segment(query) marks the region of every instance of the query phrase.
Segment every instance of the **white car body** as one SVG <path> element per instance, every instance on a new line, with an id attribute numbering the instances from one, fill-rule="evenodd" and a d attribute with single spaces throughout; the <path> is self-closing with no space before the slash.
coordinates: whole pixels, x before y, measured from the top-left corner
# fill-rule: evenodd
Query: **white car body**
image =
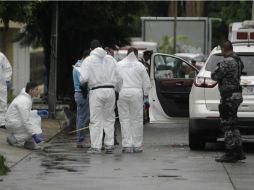
<path id="1" fill-rule="evenodd" d="M 217 83 L 211 79 L 211 68 L 216 67 L 211 65 L 213 59 L 218 58 L 217 63 L 221 55 L 221 51 L 218 47 L 213 49 L 208 58 L 204 66 L 200 71 L 196 77 L 191 90 L 189 98 L 189 117 L 190 121 L 189 128 L 189 144 L 191 149 L 203 149 L 206 141 L 216 141 L 219 136 L 220 131 L 219 120 L 219 115 L 218 106 L 220 102 L 220 96 Z M 246 43 L 237 43 L 233 45 L 233 50 L 241 57 L 245 67 L 244 71 L 247 71 L 247 76 L 241 76 L 241 84 L 243 88 L 243 101 L 238 110 L 238 119 L 240 126 L 240 130 L 245 132 L 254 132 L 254 125 L 252 128 L 251 126 L 254 122 L 254 61 L 254 44 L 250 45 Z"/>

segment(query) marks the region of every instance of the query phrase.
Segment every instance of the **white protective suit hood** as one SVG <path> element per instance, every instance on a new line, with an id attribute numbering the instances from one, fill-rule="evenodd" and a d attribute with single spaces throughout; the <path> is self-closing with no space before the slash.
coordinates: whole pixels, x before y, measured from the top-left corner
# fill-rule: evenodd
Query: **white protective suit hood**
<path id="1" fill-rule="evenodd" d="M 107 53 L 103 48 L 99 47 L 91 51 L 90 56 L 89 56 L 82 62 L 86 61 L 85 62 L 95 63 L 99 63 L 102 62 L 103 58 L 107 55 Z"/>
<path id="2" fill-rule="evenodd" d="M 92 51 L 91 51 L 90 55 L 92 55 L 96 56 L 100 58 L 104 58 L 107 54 L 107 53 L 103 48 L 99 47 L 97 48 Z"/>
<path id="3" fill-rule="evenodd" d="M 133 53 L 135 52 L 132 52 L 126 56 L 125 59 L 126 62 L 134 62 L 138 61 L 138 60 L 135 54 Z"/>

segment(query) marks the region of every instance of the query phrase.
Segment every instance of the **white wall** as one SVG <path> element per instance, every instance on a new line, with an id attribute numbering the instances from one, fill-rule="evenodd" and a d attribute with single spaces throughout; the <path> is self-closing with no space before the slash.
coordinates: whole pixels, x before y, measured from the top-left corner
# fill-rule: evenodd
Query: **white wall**
<path id="1" fill-rule="evenodd" d="M 13 44 L 13 95 L 17 95 L 19 94 L 21 89 L 25 87 L 26 83 L 30 80 L 30 56 L 29 47 L 24 47 L 20 46 L 18 42 L 14 43 Z"/>

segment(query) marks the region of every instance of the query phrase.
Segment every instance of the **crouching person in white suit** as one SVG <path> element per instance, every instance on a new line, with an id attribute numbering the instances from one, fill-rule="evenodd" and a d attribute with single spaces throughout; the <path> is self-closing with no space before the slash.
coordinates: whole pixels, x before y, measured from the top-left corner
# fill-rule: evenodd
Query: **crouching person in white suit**
<path id="1" fill-rule="evenodd" d="M 24 148 L 31 149 L 38 149 L 37 144 L 41 142 L 40 135 L 42 133 L 41 126 L 41 117 L 37 114 L 37 110 L 32 110 L 32 98 L 39 96 L 38 84 L 32 82 L 28 82 L 25 89 L 22 89 L 20 94 L 14 99 L 8 108 L 5 119 L 6 123 L 6 129 L 10 131 L 10 134 L 7 139 L 8 144 L 13 145 L 24 143 Z"/>

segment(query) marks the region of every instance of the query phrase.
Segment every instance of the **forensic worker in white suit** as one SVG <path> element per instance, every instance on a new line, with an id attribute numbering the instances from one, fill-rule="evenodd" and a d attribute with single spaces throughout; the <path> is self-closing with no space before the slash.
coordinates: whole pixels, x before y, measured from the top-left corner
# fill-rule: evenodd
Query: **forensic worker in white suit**
<path id="1" fill-rule="evenodd" d="M 115 112 L 114 113 L 115 105 L 115 88 L 117 85 L 117 78 L 115 73 L 116 65 L 116 60 L 112 56 L 108 55 L 104 49 L 100 47 L 100 43 L 96 40 L 95 40 L 91 42 L 92 50 L 89 57 L 86 58 L 83 62 L 80 69 L 81 77 L 81 85 L 88 84 L 89 92 L 90 118 L 90 129 L 91 147 L 88 151 L 88 153 L 101 153 L 102 144 L 103 128 L 105 132 L 104 146 L 105 144 L 105 153 L 112 153 L 114 146 L 114 134 Z M 93 45 L 93 42 L 98 46 L 95 49 Z"/>
<path id="2" fill-rule="evenodd" d="M 14 99 L 8 108 L 6 115 L 6 128 L 10 133 L 8 137 L 7 136 L 7 141 L 9 145 L 14 145 L 24 143 L 24 147 L 28 149 L 38 149 L 37 144 L 41 142 L 40 135 L 42 133 L 41 126 L 41 117 L 37 114 L 37 110 L 32 110 L 32 98 L 39 96 L 38 84 L 33 82 L 28 82 L 25 88 L 22 89 L 20 94 Z"/>
<path id="3" fill-rule="evenodd" d="M 123 153 L 139 152 L 143 152 L 143 105 L 149 105 L 148 96 L 150 88 L 150 80 L 148 75 L 146 69 L 142 63 L 138 61 L 138 50 L 135 48 L 129 48 L 126 58 L 121 61 L 117 63 L 117 74 L 121 77 L 123 82 L 122 87 L 119 94 L 118 107 L 119 116 L 121 127 Z"/>
<path id="4" fill-rule="evenodd" d="M 8 90 L 10 86 L 10 82 L 12 74 L 12 68 L 8 60 L 4 54 L 0 52 L 0 127 L 5 127 L 5 116 L 7 109 L 7 88 Z"/>

